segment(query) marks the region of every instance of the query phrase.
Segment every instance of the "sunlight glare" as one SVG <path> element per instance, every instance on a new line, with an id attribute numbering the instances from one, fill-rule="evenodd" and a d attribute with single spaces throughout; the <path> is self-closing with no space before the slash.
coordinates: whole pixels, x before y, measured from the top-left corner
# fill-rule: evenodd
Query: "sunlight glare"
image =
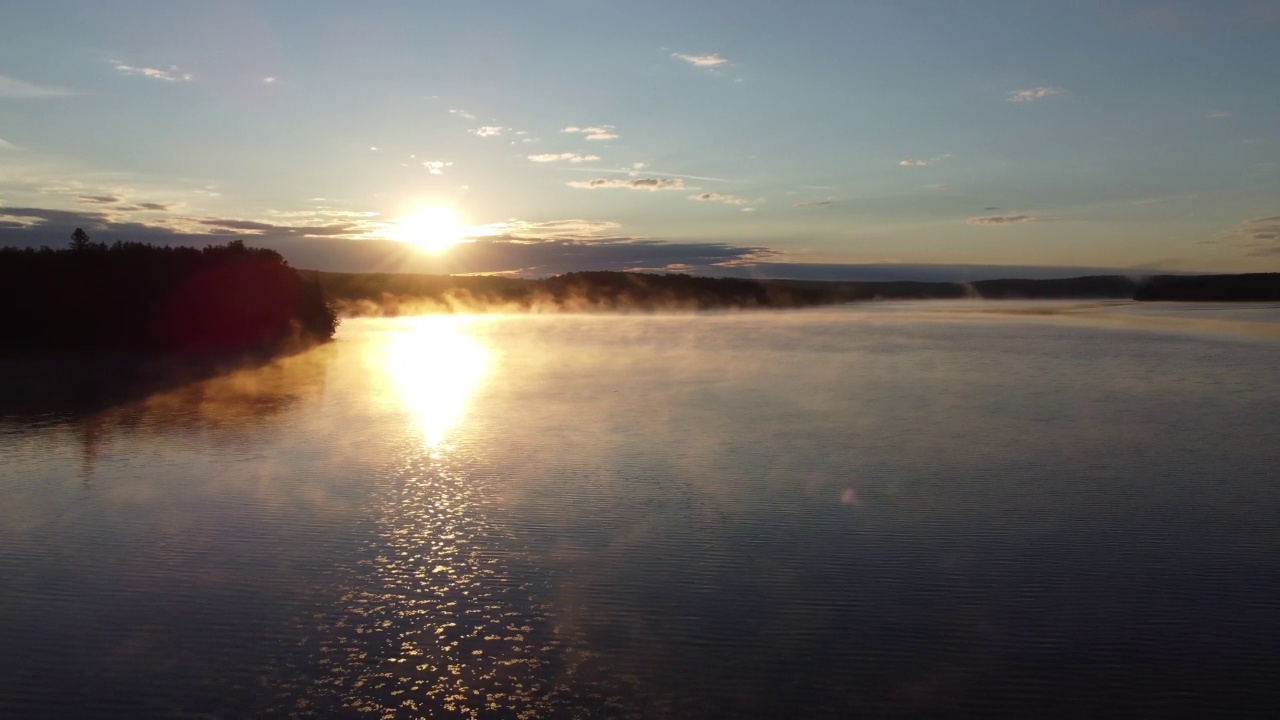
<path id="1" fill-rule="evenodd" d="M 419 208 L 410 214 L 396 220 L 390 236 L 399 241 L 414 245 L 423 250 L 434 252 L 439 252 L 459 243 L 468 235 L 468 229 L 453 211 L 445 207 L 437 206 L 428 206 Z"/>
<path id="2" fill-rule="evenodd" d="M 464 332 L 461 326 L 474 320 L 457 316 L 429 316 L 405 321 L 412 323 L 411 327 L 391 335 L 386 348 L 385 367 L 389 380 L 389 390 L 397 396 L 418 427 L 425 448 L 434 451 L 440 448 L 448 432 L 457 426 L 465 416 L 470 399 L 481 385 L 489 365 L 489 353 L 481 344 Z"/>

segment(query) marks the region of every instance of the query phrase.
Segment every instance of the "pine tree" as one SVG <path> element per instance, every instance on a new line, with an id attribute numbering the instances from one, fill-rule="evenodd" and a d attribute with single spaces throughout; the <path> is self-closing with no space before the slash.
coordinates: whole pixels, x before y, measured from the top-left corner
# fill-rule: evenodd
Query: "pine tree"
<path id="1" fill-rule="evenodd" d="M 79 252 L 87 251 L 91 246 L 90 238 L 86 232 L 80 228 L 76 228 L 71 237 L 70 246 L 72 250 Z"/>

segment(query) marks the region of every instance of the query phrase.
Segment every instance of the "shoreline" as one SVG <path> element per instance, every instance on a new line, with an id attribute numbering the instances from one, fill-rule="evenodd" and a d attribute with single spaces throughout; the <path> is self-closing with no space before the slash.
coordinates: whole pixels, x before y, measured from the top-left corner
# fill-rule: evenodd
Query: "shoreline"
<path id="1" fill-rule="evenodd" d="M 284 343 L 232 353 L 208 354 L 161 353 L 118 349 L 51 350 L 45 349 L 16 350 L 0 353 L 0 418 L 54 415 L 90 415 L 143 399 L 154 394 L 173 391 L 245 370 L 258 369 L 330 344 L 332 340 Z"/>

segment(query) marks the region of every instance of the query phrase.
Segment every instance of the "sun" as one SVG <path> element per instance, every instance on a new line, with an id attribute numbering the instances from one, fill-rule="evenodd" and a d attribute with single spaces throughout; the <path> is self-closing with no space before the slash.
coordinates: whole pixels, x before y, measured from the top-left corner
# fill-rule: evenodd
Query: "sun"
<path id="1" fill-rule="evenodd" d="M 434 252 L 442 251 L 462 241 L 467 235 L 468 229 L 451 209 L 439 206 L 428 206 L 417 209 L 410 214 L 396 220 L 389 233 L 391 237 L 399 241 L 414 245 L 423 250 Z"/>

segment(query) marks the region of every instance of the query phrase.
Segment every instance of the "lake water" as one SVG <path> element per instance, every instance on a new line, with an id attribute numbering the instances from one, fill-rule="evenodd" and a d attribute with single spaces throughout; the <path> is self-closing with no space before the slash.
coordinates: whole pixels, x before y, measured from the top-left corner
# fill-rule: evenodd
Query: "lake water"
<path id="1" fill-rule="evenodd" d="M 872 304 L 810 311 L 666 316 L 491 316 L 347 320 L 335 343 L 302 356 L 87 417 L 0 417 L 0 717 L 168 718 L 325 717 L 378 718 L 1260 717 L 1280 701 L 1280 307 L 1265 306 L 925 302 Z"/>

